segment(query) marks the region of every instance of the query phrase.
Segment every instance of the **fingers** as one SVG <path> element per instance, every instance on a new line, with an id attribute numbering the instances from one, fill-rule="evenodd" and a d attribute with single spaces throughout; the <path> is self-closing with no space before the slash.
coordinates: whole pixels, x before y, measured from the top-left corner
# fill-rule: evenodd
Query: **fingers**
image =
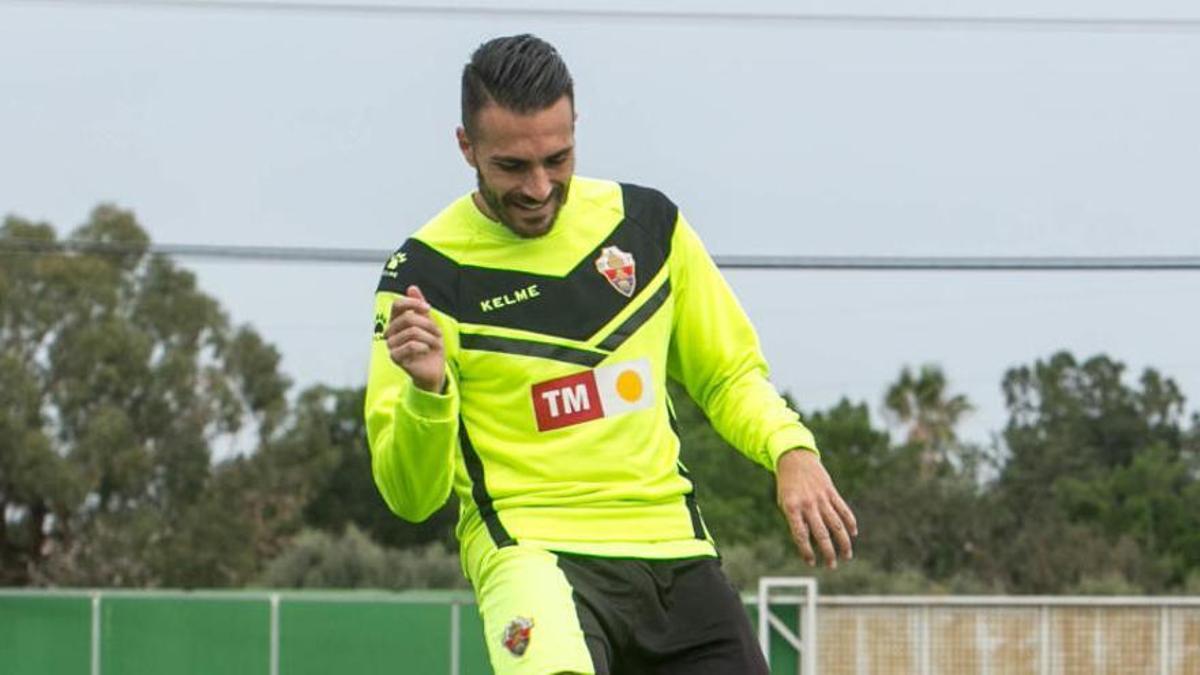
<path id="1" fill-rule="evenodd" d="M 858 528 L 856 519 L 852 511 L 839 494 L 834 494 L 833 505 L 842 521 L 848 528 L 851 537 L 858 537 Z"/>
<path id="2" fill-rule="evenodd" d="M 815 505 L 805 511 L 805 518 L 808 524 L 811 536 L 817 547 L 826 566 L 832 569 L 836 568 L 836 554 L 828 527 L 823 519 L 821 509 Z"/>
<path id="3" fill-rule="evenodd" d="M 391 319 L 385 333 L 389 352 L 393 360 L 398 364 L 404 364 L 417 357 L 443 349 L 442 333 L 436 322 L 431 316 L 430 307 L 417 286 L 408 286 L 406 295 L 395 299 L 392 304 Z"/>
<path id="4" fill-rule="evenodd" d="M 425 355 L 433 350 L 428 344 L 414 341 L 410 341 L 389 350 L 394 361 L 403 365 L 407 364 L 411 359 Z"/>
<path id="5" fill-rule="evenodd" d="M 385 333 L 390 351 L 395 359 L 401 355 L 396 350 L 408 342 L 416 342 L 411 348 L 404 350 L 403 355 L 410 356 L 441 348 L 441 330 L 431 316 L 430 307 L 423 298 L 418 287 L 409 285 L 408 295 L 397 298 L 393 301 L 390 321 Z"/>
<path id="6" fill-rule="evenodd" d="M 857 524 L 850 509 L 835 491 L 833 495 L 807 500 L 792 500 L 781 505 L 789 525 L 792 535 L 802 559 L 810 566 L 816 566 L 818 552 L 825 565 L 836 570 L 838 557 L 849 561 L 853 556 L 853 537 L 857 536 Z"/>
<path id="7" fill-rule="evenodd" d="M 802 558 L 810 567 L 816 565 L 816 557 L 810 541 L 809 529 L 805 523 L 803 514 L 799 512 L 788 512 L 787 519 L 792 535 Z"/>
<path id="8" fill-rule="evenodd" d="M 385 335 L 389 338 L 404 331 L 409 328 L 419 328 L 432 335 L 441 338 L 442 334 L 436 322 L 428 314 L 424 315 L 411 311 L 402 314 L 392 319 L 385 331 Z"/>
<path id="9" fill-rule="evenodd" d="M 847 525 L 832 503 L 826 501 L 822 514 L 828 531 L 841 558 L 845 560 L 851 559 L 853 555 L 851 536 Z M 826 557 L 827 562 L 831 559 Z M 836 556 L 832 560 L 836 561 Z"/>
<path id="10" fill-rule="evenodd" d="M 410 325 L 394 333 L 387 338 L 388 349 L 394 359 L 402 362 L 408 358 L 425 354 L 442 349 L 442 340 L 439 332 L 432 331 L 422 326 Z"/>
<path id="11" fill-rule="evenodd" d="M 417 286 L 413 285 L 408 287 L 406 295 L 398 297 L 393 301 L 390 318 L 394 319 L 408 312 L 412 312 L 423 315 L 428 315 L 430 310 L 430 306 Z"/>

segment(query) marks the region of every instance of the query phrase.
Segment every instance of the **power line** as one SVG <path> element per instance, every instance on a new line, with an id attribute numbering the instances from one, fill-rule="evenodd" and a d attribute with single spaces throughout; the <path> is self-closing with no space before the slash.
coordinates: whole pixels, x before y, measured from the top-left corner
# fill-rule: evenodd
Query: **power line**
<path id="1" fill-rule="evenodd" d="M 1101 256 L 1089 257 L 1067 256 L 782 256 L 718 255 L 713 258 L 720 267 L 731 269 L 788 270 L 929 271 L 1171 271 L 1200 270 L 1200 256 Z"/>
<path id="2" fill-rule="evenodd" d="M 560 19 L 689 21 L 733 23 L 790 23 L 816 26 L 905 29 L 971 29 L 1020 31 L 1091 32 L 1200 32 L 1200 17 L 1074 17 L 1070 16 L 914 14 L 909 13 L 851 14 L 763 11 L 700 11 L 677 9 L 644 9 L 545 7 L 530 6 L 450 5 L 406 2 L 297 0 L 0 0 L 4 4 L 60 5 L 195 10 L 245 11 L 254 12 L 359 15 L 408 15 L 413 16 L 537 18 Z"/>
<path id="3" fill-rule="evenodd" d="M 726 269 L 769 270 L 924 271 L 999 271 L 1003 272 L 1092 271 L 1200 271 L 1200 256 L 834 256 L 714 255 L 717 265 Z M 61 252 L 107 255 L 127 255 L 145 252 L 173 257 L 229 261 L 252 261 L 278 263 L 382 265 L 391 254 L 392 250 L 356 248 L 212 245 L 202 244 L 152 244 L 147 247 L 124 243 L 107 243 L 72 241 L 56 242 L 15 238 L 0 241 L 0 255 L 44 255 Z"/>

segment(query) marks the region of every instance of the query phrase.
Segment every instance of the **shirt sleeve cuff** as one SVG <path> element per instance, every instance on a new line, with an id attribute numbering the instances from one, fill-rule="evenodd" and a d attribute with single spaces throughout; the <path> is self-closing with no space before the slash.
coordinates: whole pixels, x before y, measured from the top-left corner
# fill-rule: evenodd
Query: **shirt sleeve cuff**
<path id="1" fill-rule="evenodd" d="M 443 393 L 430 392 L 411 384 L 402 400 L 402 405 L 414 416 L 431 421 L 446 421 L 452 419 L 456 416 L 456 405 L 457 391 L 453 378 L 447 373 Z"/>
<path id="2" fill-rule="evenodd" d="M 816 444 L 815 438 L 810 430 L 803 427 L 787 427 L 776 432 L 768 439 L 767 450 L 770 461 L 770 468 L 774 471 L 778 464 L 779 458 L 788 451 L 797 449 L 810 451 L 820 456 L 820 452 Z"/>

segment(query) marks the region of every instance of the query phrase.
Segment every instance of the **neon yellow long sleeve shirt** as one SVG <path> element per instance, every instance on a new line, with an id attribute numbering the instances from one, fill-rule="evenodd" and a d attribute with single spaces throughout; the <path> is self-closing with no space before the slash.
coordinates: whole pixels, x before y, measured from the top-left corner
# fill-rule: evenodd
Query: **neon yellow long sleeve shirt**
<path id="1" fill-rule="evenodd" d="M 470 575 L 471 561 L 498 547 L 526 544 L 573 553 L 659 558 L 715 554 L 695 500 L 693 484 L 679 458 L 679 444 L 665 385 L 667 376 L 679 381 L 729 443 L 770 471 L 790 448 L 816 449 L 816 442 L 767 379 L 768 370 L 753 327 L 692 228 L 665 195 L 644 187 L 576 177 L 552 231 L 541 238 L 522 239 L 484 216 L 467 194 L 414 233 L 386 263 L 376 296 L 376 324 L 365 406 L 375 482 L 389 507 L 403 518 L 419 522 L 440 507 L 454 489 L 462 502 L 458 531 Z M 420 390 L 390 358 L 382 336 L 393 300 L 416 284 L 430 303 L 445 340 L 447 387 L 440 395 Z"/>

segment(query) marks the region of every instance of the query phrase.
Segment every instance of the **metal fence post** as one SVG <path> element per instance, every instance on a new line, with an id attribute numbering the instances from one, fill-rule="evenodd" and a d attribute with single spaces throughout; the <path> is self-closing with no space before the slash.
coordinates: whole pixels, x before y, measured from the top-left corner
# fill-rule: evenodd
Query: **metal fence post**
<path id="1" fill-rule="evenodd" d="M 922 675 L 932 675 L 932 651 L 931 638 L 932 634 L 931 619 L 931 611 L 929 605 L 925 605 L 921 607 L 920 618 L 920 625 L 919 668 Z"/>
<path id="2" fill-rule="evenodd" d="M 1050 606 L 1043 604 L 1040 608 L 1040 614 L 1039 639 L 1040 647 L 1039 651 L 1040 655 L 1040 675 L 1050 675 L 1051 669 L 1051 651 Z"/>
<path id="3" fill-rule="evenodd" d="M 813 578 L 806 586 L 806 598 L 805 621 L 802 627 L 804 647 L 804 675 L 815 675 L 817 671 L 817 651 L 818 643 L 817 610 L 817 581 Z"/>
<path id="4" fill-rule="evenodd" d="M 277 593 L 273 593 L 269 596 L 270 610 L 270 634 L 269 657 L 269 671 L 270 675 L 279 675 L 280 663 L 280 595 Z"/>
<path id="5" fill-rule="evenodd" d="M 100 647 L 101 641 L 101 593 L 94 590 L 91 594 L 91 675 L 101 675 L 101 651 Z"/>
<path id="6" fill-rule="evenodd" d="M 817 660 L 817 618 L 816 614 L 817 588 L 816 580 L 811 578 L 783 577 L 764 577 L 759 579 L 757 604 L 758 608 L 758 635 L 761 649 L 768 666 L 770 665 L 770 640 L 772 628 L 792 646 L 799 656 L 797 667 L 806 675 L 811 675 L 816 672 Z M 798 618 L 800 618 L 800 635 L 796 634 L 770 610 L 771 590 L 774 588 L 796 588 L 803 589 L 806 606 L 802 611 L 798 608 Z"/>
<path id="7" fill-rule="evenodd" d="M 1170 655 L 1170 608 L 1166 605 L 1162 605 L 1160 612 L 1160 642 L 1159 640 L 1160 654 L 1159 660 L 1160 666 L 1160 675 L 1169 675 L 1170 671 L 1170 665 L 1169 661 Z"/>

